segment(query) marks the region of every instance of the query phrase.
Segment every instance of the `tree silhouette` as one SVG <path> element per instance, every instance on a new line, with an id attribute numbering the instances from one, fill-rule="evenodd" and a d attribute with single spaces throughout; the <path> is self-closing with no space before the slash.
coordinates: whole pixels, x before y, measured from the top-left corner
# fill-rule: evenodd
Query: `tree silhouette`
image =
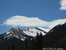
<path id="1" fill-rule="evenodd" d="M 37 46 L 37 50 L 42 50 L 43 46 L 43 38 L 42 33 L 38 34 L 37 32 L 36 41 L 36 46 L 37 44 L 36 48 Z"/>
<path id="2" fill-rule="evenodd" d="M 15 46 L 13 44 L 12 46 L 12 50 L 15 50 Z"/>

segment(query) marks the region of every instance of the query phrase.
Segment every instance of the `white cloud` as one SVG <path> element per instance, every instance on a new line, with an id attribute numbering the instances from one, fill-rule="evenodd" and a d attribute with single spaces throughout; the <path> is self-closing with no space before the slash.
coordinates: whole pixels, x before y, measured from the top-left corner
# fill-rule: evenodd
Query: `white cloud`
<path id="1" fill-rule="evenodd" d="M 33 17 L 29 18 L 31 17 L 21 16 L 14 16 L 9 18 L 3 23 L 7 25 L 18 26 L 24 26 L 31 27 L 36 26 L 34 27 L 39 26 L 46 26 L 46 25 L 48 22 L 42 20 L 36 17 Z"/>
<path id="2" fill-rule="evenodd" d="M 60 9 L 62 10 L 66 10 L 66 0 L 61 0 L 60 3 L 60 7 L 61 5 Z"/>
<path id="3" fill-rule="evenodd" d="M 4 24 L 14 26 L 19 26 L 24 27 L 22 26 L 31 27 L 45 27 L 49 29 L 49 30 L 56 26 L 56 25 L 60 24 L 64 24 L 66 21 L 66 19 L 60 19 L 48 22 L 40 19 L 36 17 L 32 17 L 20 16 L 13 16 L 11 17 L 6 20 L 5 20 Z"/>
<path id="4" fill-rule="evenodd" d="M 47 27 L 51 28 L 55 27 L 55 26 L 60 24 L 61 25 L 65 23 L 66 21 L 66 19 L 59 19 L 49 22 L 49 26 Z"/>

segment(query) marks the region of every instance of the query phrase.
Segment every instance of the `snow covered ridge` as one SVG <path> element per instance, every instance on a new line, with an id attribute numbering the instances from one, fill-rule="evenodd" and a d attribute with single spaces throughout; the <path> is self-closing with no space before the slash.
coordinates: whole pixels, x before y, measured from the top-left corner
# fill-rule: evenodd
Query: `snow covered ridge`
<path id="1" fill-rule="evenodd" d="M 35 28 L 30 28 L 23 30 L 24 29 L 14 28 L 10 29 L 9 31 L 4 34 L 3 35 L 4 39 L 9 39 L 15 37 L 24 41 L 25 39 L 29 39 L 30 38 L 31 40 L 32 37 L 36 37 L 37 33 L 39 34 L 42 33 L 42 35 L 46 35 L 51 29 L 43 27 L 33 27 Z M 60 25 L 62 25 L 61 23 Z"/>
<path id="2" fill-rule="evenodd" d="M 37 34 L 38 32 L 40 34 L 41 32 L 43 36 L 44 35 L 46 34 L 46 31 L 43 31 L 47 29 L 42 29 L 38 27 L 34 27 L 36 28 L 30 28 L 29 30 L 23 31 L 24 33 L 30 36 L 31 36 L 35 37 Z"/>
<path id="3" fill-rule="evenodd" d="M 15 37 L 22 40 L 23 41 L 28 38 L 31 38 L 36 36 L 37 34 L 38 32 L 38 34 L 42 33 L 42 35 L 45 35 L 47 33 L 47 29 L 44 28 L 44 29 L 40 27 L 36 27 L 34 28 L 30 28 L 26 30 L 24 30 L 17 28 L 13 28 L 9 30 L 9 31 L 4 34 L 3 35 L 4 39 L 8 39 L 7 40 L 11 38 Z M 44 32 L 44 30 L 45 30 L 45 31 Z"/>
<path id="4" fill-rule="evenodd" d="M 26 39 L 33 39 L 31 38 L 36 37 L 37 33 L 39 34 L 42 33 L 42 35 L 46 35 L 50 30 L 53 31 L 53 30 L 48 28 L 42 27 L 32 27 L 34 28 L 30 28 L 23 30 L 25 29 L 13 28 L 8 31 L 9 32 L 4 33 L 2 37 L 5 39 L 10 39 L 11 37 L 11 39 L 15 37 L 15 38 L 20 39 L 23 41 Z M 61 24 L 60 23 L 60 25 L 61 25 Z M 57 25 L 56 24 L 56 26 L 57 26 Z M 1 37 L 1 36 L 0 35 L 0 37 Z"/>

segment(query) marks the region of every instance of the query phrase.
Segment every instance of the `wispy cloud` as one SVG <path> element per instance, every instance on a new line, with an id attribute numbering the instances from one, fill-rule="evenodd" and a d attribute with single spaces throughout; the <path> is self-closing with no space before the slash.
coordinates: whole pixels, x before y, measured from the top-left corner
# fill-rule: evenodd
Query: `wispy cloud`
<path id="1" fill-rule="evenodd" d="M 31 27 L 40 27 L 38 26 L 42 27 L 46 27 L 50 29 L 51 29 L 57 25 L 60 24 L 64 24 L 66 21 L 66 19 L 60 19 L 48 22 L 40 19 L 37 17 L 33 17 L 21 16 L 13 16 L 4 21 L 4 24 L 7 25 L 15 26 L 19 26 L 24 27 L 22 26 Z"/>
<path id="2" fill-rule="evenodd" d="M 60 0 L 60 7 L 61 5 L 60 9 L 62 10 L 66 10 L 66 0 Z"/>

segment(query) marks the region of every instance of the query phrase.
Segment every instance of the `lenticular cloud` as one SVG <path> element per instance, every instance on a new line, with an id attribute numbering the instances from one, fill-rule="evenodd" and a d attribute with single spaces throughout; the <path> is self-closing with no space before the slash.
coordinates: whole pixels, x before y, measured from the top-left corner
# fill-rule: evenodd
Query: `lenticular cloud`
<path id="1" fill-rule="evenodd" d="M 21 16 L 15 16 L 8 18 L 4 23 L 4 24 L 14 26 L 24 26 L 28 27 L 32 27 L 36 26 L 34 27 L 39 26 L 44 26 L 45 24 L 45 27 L 48 22 L 42 20 L 36 17 L 33 17 L 29 18 L 31 17 Z"/>
<path id="2" fill-rule="evenodd" d="M 50 29 L 51 29 L 57 25 L 60 24 L 64 24 L 66 21 L 66 19 L 60 19 L 48 22 L 40 19 L 37 17 L 33 17 L 21 16 L 13 16 L 4 21 L 4 24 L 7 25 L 13 26 L 17 26 L 24 27 L 22 26 L 31 27 L 44 27 Z"/>

